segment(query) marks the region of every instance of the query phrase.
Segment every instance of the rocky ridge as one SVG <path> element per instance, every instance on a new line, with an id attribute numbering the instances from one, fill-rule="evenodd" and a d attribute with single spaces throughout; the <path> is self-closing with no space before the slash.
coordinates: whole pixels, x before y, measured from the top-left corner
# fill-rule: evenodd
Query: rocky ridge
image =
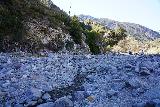
<path id="1" fill-rule="evenodd" d="M 117 27 L 121 27 L 125 29 L 129 35 L 133 36 L 134 37 L 138 40 L 143 41 L 150 40 L 154 40 L 160 38 L 160 34 L 159 33 L 148 28 L 138 24 L 126 22 L 120 22 L 106 18 L 97 18 L 87 15 L 82 15 L 84 14 L 80 15 L 79 14 L 79 18 L 81 21 L 85 21 L 83 20 L 89 19 L 93 21 L 97 22 L 106 27 L 110 29 L 116 29 Z"/>
<path id="2" fill-rule="evenodd" d="M 160 71 L 160 55 L 148 55 L 150 56 L 142 55 L 141 56 L 135 55 L 120 55 L 116 54 L 96 55 L 84 55 L 52 54 L 48 54 L 48 56 L 34 56 L 27 54 L 14 54 L 0 53 L 0 107 L 54 107 L 120 107 L 160 107 L 160 77 L 159 79 Z"/>

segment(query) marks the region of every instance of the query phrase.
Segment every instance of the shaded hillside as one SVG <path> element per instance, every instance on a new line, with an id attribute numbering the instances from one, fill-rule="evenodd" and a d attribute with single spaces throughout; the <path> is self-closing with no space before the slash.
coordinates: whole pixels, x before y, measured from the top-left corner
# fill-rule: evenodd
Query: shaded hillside
<path id="1" fill-rule="evenodd" d="M 153 40 L 159 38 L 160 38 L 160 34 L 159 33 L 152 30 L 141 25 L 132 23 L 124 22 L 120 22 L 112 20 L 105 18 L 95 18 L 91 16 L 85 15 L 79 15 L 79 19 L 82 21 L 87 20 L 85 19 L 90 19 L 101 24 L 101 25 L 105 26 L 110 29 L 116 29 L 117 27 L 121 27 L 125 29 L 129 35 L 131 35 L 137 39 L 138 40 L 142 41 Z"/>
<path id="2" fill-rule="evenodd" d="M 4 1 L 0 1 L 0 32 L 0 51 L 6 52 L 21 51 L 29 52 L 33 53 L 38 52 L 42 50 L 50 50 L 54 52 L 57 52 L 63 50 L 71 50 L 81 48 L 86 49 L 82 46 L 81 41 L 82 43 L 82 38 L 80 38 L 79 42 L 76 41 L 77 37 L 74 37 L 73 33 L 71 32 L 73 28 L 72 25 L 71 17 L 54 4 L 51 0 L 6 0 Z M 82 36 L 82 32 L 78 31 L 80 37 Z M 79 48 L 77 44 L 81 45 L 79 46 Z"/>

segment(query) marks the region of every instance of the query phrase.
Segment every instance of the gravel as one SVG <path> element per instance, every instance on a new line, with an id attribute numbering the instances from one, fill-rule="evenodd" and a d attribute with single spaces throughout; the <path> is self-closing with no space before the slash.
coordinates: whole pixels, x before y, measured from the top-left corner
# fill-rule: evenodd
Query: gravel
<path id="1" fill-rule="evenodd" d="M 27 107 L 31 106 L 44 107 L 57 107 L 61 105 L 65 107 L 149 107 L 147 106 L 159 107 L 160 103 L 160 55 L 121 55 L 116 54 L 96 55 L 83 55 L 61 54 L 49 54 L 49 56 L 36 56 L 27 54 L 7 53 L 0 53 L 0 107 L 7 107 L 11 106 L 16 107 Z"/>

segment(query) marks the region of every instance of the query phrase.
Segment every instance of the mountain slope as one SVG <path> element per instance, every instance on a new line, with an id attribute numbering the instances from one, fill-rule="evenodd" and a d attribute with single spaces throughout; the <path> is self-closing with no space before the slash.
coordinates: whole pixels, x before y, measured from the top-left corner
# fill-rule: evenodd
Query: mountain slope
<path id="1" fill-rule="evenodd" d="M 127 35 L 125 38 L 122 38 L 118 41 L 112 45 L 111 44 L 110 42 L 105 45 L 102 45 L 105 43 L 101 43 L 100 47 L 104 47 L 103 48 L 101 51 L 105 53 L 108 51 L 118 52 L 126 53 L 127 52 L 128 54 L 129 51 L 133 53 L 140 53 L 142 52 L 148 54 L 156 54 L 160 53 L 160 35 L 159 33 L 152 30 L 141 25 L 137 24 L 124 22 L 120 22 L 112 20 L 105 18 L 95 18 L 91 16 L 85 15 L 79 15 L 79 19 L 80 21 L 85 23 L 86 22 L 90 22 L 94 24 L 98 24 L 103 27 L 102 28 L 106 29 L 106 32 L 101 36 L 103 41 L 108 41 L 109 38 L 111 34 L 109 33 L 112 32 L 113 32 L 113 35 L 116 30 L 116 29 L 121 28 L 125 30 Z M 112 41 L 116 40 L 117 35 L 111 39 L 113 39 Z M 105 47 L 108 50 L 106 51 L 104 51 Z"/>
<path id="2" fill-rule="evenodd" d="M 117 27 L 121 27 L 125 29 L 128 33 L 129 34 L 134 37 L 138 40 L 144 41 L 158 39 L 156 38 L 160 38 L 160 34 L 157 32 L 145 27 L 141 25 L 132 23 L 124 22 L 120 22 L 112 20 L 105 18 L 95 18 L 91 16 L 85 15 L 79 15 L 79 19 L 82 21 L 87 20 L 85 19 L 89 19 L 99 23 L 104 26 L 105 26 L 110 29 L 116 29 Z"/>
<path id="3" fill-rule="evenodd" d="M 64 27 L 68 27 L 64 24 L 67 20 L 68 15 L 57 7 L 55 6 L 51 8 L 49 8 L 43 4 L 44 3 L 38 0 L 6 0 L 8 1 L 4 1 L 0 4 L 1 10 L 0 8 L 1 13 L 0 18 L 1 16 L 0 27 L 0 37 L 1 51 L 17 51 L 15 50 L 27 51 L 31 52 L 40 50 L 45 48 L 50 50 L 57 51 L 63 48 L 64 43 L 64 39 L 68 36 L 70 36 L 66 34 L 69 32 L 63 32 L 68 30 Z"/>
<path id="4" fill-rule="evenodd" d="M 70 34 L 71 26 L 71 17 L 54 4 L 51 0 L 5 0 L 0 2 L 0 51 L 5 52 L 9 52 L 22 51 L 29 52 L 33 53 L 45 50 L 56 52 L 64 50 L 71 51 L 69 50 L 77 49 L 78 46 L 73 39 L 74 36 Z"/>

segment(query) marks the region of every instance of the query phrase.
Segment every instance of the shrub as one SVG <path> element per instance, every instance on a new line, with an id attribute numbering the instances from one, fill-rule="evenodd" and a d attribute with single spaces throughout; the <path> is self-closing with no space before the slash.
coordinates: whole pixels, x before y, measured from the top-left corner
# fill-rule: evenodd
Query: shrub
<path id="1" fill-rule="evenodd" d="M 69 32 L 70 30 L 70 35 L 71 35 L 73 39 L 76 44 L 81 44 L 82 40 L 82 34 L 83 28 L 82 28 L 80 23 L 78 19 L 78 17 L 74 16 L 71 18 L 70 25 L 69 24 L 70 27 Z"/>
<path id="2" fill-rule="evenodd" d="M 87 35 L 86 41 L 89 46 L 90 50 L 93 54 L 99 54 L 100 53 L 100 49 L 98 45 L 97 44 L 98 40 L 97 42 L 98 38 L 99 40 L 98 35 L 100 34 L 94 31 L 86 31 L 86 35 Z"/>

